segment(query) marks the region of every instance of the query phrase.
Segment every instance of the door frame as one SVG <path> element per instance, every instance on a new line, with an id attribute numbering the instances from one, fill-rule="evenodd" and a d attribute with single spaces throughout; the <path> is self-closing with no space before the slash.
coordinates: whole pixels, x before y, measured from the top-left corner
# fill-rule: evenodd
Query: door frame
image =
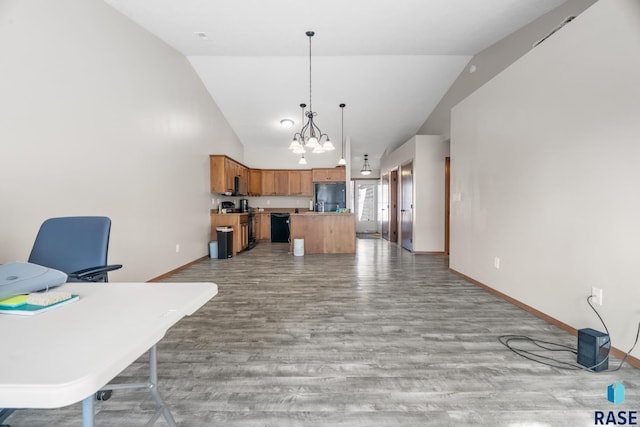
<path id="1" fill-rule="evenodd" d="M 390 205 L 389 201 L 390 189 L 389 190 L 390 182 L 390 173 L 388 172 L 381 176 L 380 182 L 381 206 L 382 204 L 380 223 L 381 221 L 381 234 L 382 238 L 389 241 L 390 213 L 389 207 Z"/>
<path id="2" fill-rule="evenodd" d="M 398 242 L 399 221 L 398 210 L 398 188 L 399 184 L 398 175 L 398 169 L 397 167 L 389 171 L 390 180 L 389 187 L 390 194 L 389 195 L 389 241 L 397 244 Z"/>
<path id="3" fill-rule="evenodd" d="M 400 222 L 399 245 L 410 252 L 414 253 L 414 223 L 413 219 L 414 203 L 414 184 L 415 186 L 413 170 L 414 164 L 414 159 L 411 159 L 400 166 L 400 177 L 399 181 L 400 193 L 400 202 L 401 206 L 400 215 Z M 409 206 L 404 206 L 406 205 L 404 183 L 405 170 L 410 170 L 411 184 L 409 191 L 407 193 L 410 197 Z M 410 247 L 405 247 L 403 243 L 405 240 L 405 231 L 403 227 L 403 221 L 406 216 L 408 216 L 410 227 L 411 228 L 409 232 L 408 241 Z M 404 215 L 402 213 L 407 211 L 407 207 L 409 211 L 408 215 Z"/>
<path id="4" fill-rule="evenodd" d="M 448 256 L 450 252 L 450 163 L 451 161 L 450 157 L 445 157 L 445 193 L 444 197 L 445 209 L 444 208 L 445 216 L 445 224 L 444 247 L 444 253 Z"/>
<path id="5" fill-rule="evenodd" d="M 381 233 L 381 221 L 380 221 L 378 209 L 380 201 L 379 198 L 379 188 L 381 184 L 380 178 L 366 179 L 368 178 L 356 178 L 351 180 L 352 183 L 351 188 L 354 200 L 353 212 L 356 216 L 356 232 L 362 232 L 358 230 L 358 222 L 357 216 L 359 212 L 357 208 L 357 187 L 360 183 L 365 182 L 365 184 L 369 184 L 374 186 L 373 196 L 374 202 L 374 211 L 375 233 Z"/>

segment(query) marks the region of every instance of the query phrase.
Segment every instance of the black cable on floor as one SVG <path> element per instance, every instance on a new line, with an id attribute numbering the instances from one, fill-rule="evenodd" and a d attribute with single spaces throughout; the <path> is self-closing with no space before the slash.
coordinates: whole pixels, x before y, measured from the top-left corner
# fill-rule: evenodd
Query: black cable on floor
<path id="1" fill-rule="evenodd" d="M 609 346 L 606 357 L 596 365 L 589 367 L 585 367 L 576 363 L 565 362 L 561 360 L 538 353 L 541 352 L 570 352 L 577 356 L 577 348 L 542 340 L 535 339 L 522 335 L 505 335 L 498 337 L 499 342 L 506 346 L 509 350 L 529 360 L 548 366 L 560 369 L 571 370 L 585 370 L 591 372 L 614 372 L 620 369 L 637 344 L 640 336 L 640 321 L 638 325 L 636 336 L 634 343 L 630 350 L 624 356 L 617 368 L 609 370 L 597 371 L 593 370 L 609 360 L 611 348 L 611 341 L 608 329 L 604 321 L 591 302 L 592 296 L 587 296 L 587 303 L 595 313 L 601 322 L 609 339 Z M 515 346 L 511 343 L 524 342 L 532 344 L 540 349 L 529 350 Z"/>

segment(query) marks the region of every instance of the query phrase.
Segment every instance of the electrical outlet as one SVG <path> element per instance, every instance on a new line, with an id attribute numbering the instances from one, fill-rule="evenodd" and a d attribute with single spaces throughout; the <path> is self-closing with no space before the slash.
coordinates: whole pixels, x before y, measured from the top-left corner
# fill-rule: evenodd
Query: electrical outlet
<path id="1" fill-rule="evenodd" d="M 603 293 L 602 289 L 594 287 L 592 287 L 591 292 L 591 297 L 592 295 L 591 302 L 594 304 L 601 306 L 603 305 Z"/>
<path id="2" fill-rule="evenodd" d="M 176 243 L 175 248 L 176 253 L 179 253 L 180 251 L 180 246 L 181 245 L 177 244 Z"/>
<path id="3" fill-rule="evenodd" d="M 494 257 L 494 266 L 496 269 L 500 269 L 500 263 L 501 261 L 499 257 Z"/>

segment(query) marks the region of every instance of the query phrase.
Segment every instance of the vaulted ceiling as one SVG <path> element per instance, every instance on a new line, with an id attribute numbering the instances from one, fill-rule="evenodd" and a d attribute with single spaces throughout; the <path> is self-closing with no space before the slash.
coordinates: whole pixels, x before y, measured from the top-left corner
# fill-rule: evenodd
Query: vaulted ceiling
<path id="1" fill-rule="evenodd" d="M 312 42 L 312 105 L 317 114 L 316 121 L 322 131 L 329 134 L 338 150 L 312 156 L 323 156 L 323 166 L 335 165 L 340 156 L 341 118 L 339 104 L 344 102 L 344 137 L 351 141 L 351 159 L 357 163 L 367 152 L 374 168 L 385 149 L 395 147 L 411 138 L 421 126 L 472 56 L 566 1 L 564 0 L 317 0 L 104 0 L 110 5 L 185 55 L 247 150 L 257 147 L 281 150 L 289 144 L 295 131 L 302 126 L 300 103 L 309 104 L 309 39 L 305 34 L 309 29 L 315 32 Z M 296 121 L 293 129 L 285 130 L 278 124 L 284 117 Z M 288 152 L 293 166 L 300 156 Z"/>

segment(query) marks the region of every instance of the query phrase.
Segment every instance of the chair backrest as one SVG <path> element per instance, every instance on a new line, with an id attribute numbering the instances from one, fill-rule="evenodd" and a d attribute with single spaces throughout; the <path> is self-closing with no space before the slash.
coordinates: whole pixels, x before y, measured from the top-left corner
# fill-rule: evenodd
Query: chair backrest
<path id="1" fill-rule="evenodd" d="M 107 265 L 107 258 L 111 220 L 105 217 L 82 216 L 84 217 L 65 217 L 48 219 L 41 225 L 29 258 L 29 262 L 60 270 L 68 274 L 80 270 L 87 268 Z"/>

